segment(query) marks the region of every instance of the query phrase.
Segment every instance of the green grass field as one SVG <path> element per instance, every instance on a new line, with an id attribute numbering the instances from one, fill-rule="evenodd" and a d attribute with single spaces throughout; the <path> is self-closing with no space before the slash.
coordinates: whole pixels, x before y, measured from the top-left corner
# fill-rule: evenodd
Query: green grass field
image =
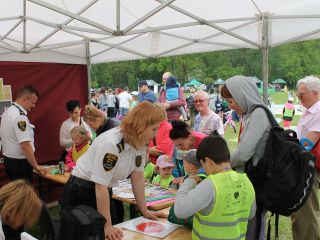
<path id="1" fill-rule="evenodd" d="M 291 234 L 291 223 L 290 218 L 286 217 L 280 217 L 279 230 L 279 239 L 284 240 L 290 240 L 292 239 Z M 237 133 L 234 133 L 232 128 L 228 126 L 225 132 L 224 136 L 227 141 L 229 147 L 231 152 L 232 152 L 236 149 L 237 145 L 238 134 L 239 128 L 239 123 L 236 123 L 237 127 Z M 272 101 L 277 104 L 285 104 L 287 100 L 287 93 L 279 92 L 280 93 L 275 93 L 272 97 Z M 34 236 L 40 239 L 39 226 L 37 225 L 28 231 L 28 232 Z M 58 207 L 51 207 L 50 211 L 54 219 L 58 219 L 59 218 L 59 214 L 60 208 Z M 125 214 L 124 219 L 127 220 L 129 219 L 129 206 L 125 204 Z M 300 116 L 295 116 L 291 125 L 296 126 Z M 274 224 L 272 220 L 272 232 L 274 232 Z M 268 221 L 270 217 L 270 214 L 267 214 L 267 216 L 266 220 Z M 276 115 L 276 117 L 281 118 L 281 115 Z M 280 122 L 281 126 L 282 122 Z"/>

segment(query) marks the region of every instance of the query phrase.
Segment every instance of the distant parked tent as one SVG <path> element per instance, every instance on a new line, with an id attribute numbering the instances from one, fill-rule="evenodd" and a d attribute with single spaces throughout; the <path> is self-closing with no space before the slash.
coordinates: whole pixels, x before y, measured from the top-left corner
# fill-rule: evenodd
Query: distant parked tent
<path id="1" fill-rule="evenodd" d="M 222 85 L 226 82 L 220 78 L 215 81 L 213 83 L 214 86 L 218 85 Z"/>
<path id="2" fill-rule="evenodd" d="M 286 81 L 282 79 L 277 79 L 275 80 L 271 83 L 278 84 L 286 84 Z"/>
<path id="3" fill-rule="evenodd" d="M 195 79 L 192 79 L 191 81 L 185 84 L 185 85 L 190 86 L 198 86 L 204 84 Z"/>
<path id="4" fill-rule="evenodd" d="M 250 76 L 252 77 L 248 77 L 250 78 L 255 82 L 258 88 L 262 88 L 263 81 L 258 78 L 255 76 Z"/>

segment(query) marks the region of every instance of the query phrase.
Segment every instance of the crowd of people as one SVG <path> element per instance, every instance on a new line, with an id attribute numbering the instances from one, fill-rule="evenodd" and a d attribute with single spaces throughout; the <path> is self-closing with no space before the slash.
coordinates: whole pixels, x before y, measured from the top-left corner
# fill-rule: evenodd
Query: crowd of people
<path id="1" fill-rule="evenodd" d="M 260 209 L 256 202 L 255 189 L 246 174 L 246 166 L 249 161 L 254 165 L 258 164 L 264 153 L 271 126 L 265 111 L 260 108 L 255 109 L 255 105 L 263 104 L 256 85 L 249 77 L 235 76 L 227 79 L 217 94 L 191 90 L 187 100 L 173 73 L 165 72 L 162 78 L 163 84 L 158 97 L 149 89 L 146 81 L 139 81 L 139 93 L 130 94 L 129 89 L 125 87 L 123 92 L 116 93 L 109 89 L 102 88 L 98 91 L 92 91 L 92 103 L 85 106 L 81 117 L 82 106 L 78 100 L 71 100 L 66 103 L 66 109 L 69 113 L 69 118 L 62 123 L 60 131 L 60 143 L 62 150 L 60 161 L 66 162 L 66 171 L 71 171 L 71 175 L 64 189 L 61 201 L 61 208 L 74 207 L 83 204 L 93 207 L 106 219 L 105 232 L 106 238 L 112 240 L 122 239 L 123 235 L 122 231 L 112 225 L 123 221 L 123 204 L 112 199 L 112 187 L 116 186 L 118 181 L 130 177 L 137 205 L 142 215 L 152 220 L 166 215 L 149 211 L 146 206 L 144 185 L 146 181 L 165 187 L 174 187 L 178 190 L 173 211 L 178 218 L 193 217 L 192 239 L 265 239 L 265 209 Z M 0 239 L 4 239 L 8 227 L 14 229 L 30 225 L 39 215 L 41 202 L 30 186 L 22 178 L 32 183 L 32 169 L 46 175 L 47 170 L 38 164 L 34 154 L 33 128 L 28 119 L 27 114 L 36 104 L 39 94 L 34 88 L 27 86 L 20 90 L 14 103 L 2 116 L 0 131 L 5 170 L 11 182 L 0 190 L 0 212 L 4 233 L 0 232 Z M 320 78 L 310 76 L 298 81 L 297 96 L 305 108 L 297 127 L 298 139 L 307 139 L 301 143 L 309 151 L 317 148 L 320 137 Z M 320 179 L 318 163 L 314 179 L 312 191 L 305 205 L 292 215 L 292 225 L 293 239 L 320 239 L 320 216 L 319 195 Z M 231 155 L 224 137 L 223 113 L 232 109 L 241 118 L 237 149 Z M 23 205 L 30 202 L 36 211 L 31 213 L 22 206 L 18 213 L 5 206 L 10 205 L 10 194 L 18 196 L 18 187 L 24 187 L 30 196 L 15 203 Z M 287 121 L 292 114 L 291 98 L 283 111 Z"/>

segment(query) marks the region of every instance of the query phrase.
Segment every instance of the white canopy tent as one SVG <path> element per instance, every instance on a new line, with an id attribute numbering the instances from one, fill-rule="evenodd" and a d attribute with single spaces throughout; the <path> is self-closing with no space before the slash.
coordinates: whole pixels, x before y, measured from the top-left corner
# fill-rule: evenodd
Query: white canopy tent
<path id="1" fill-rule="evenodd" d="M 155 58 L 167 56 L 241 48 L 248 48 L 259 49 L 263 51 L 263 71 L 264 89 L 267 89 L 268 71 L 268 49 L 288 42 L 311 39 L 316 39 L 320 37 L 320 0 L 226 0 L 222 1 L 214 0 L 2 0 L 0 11 L 0 61 L 51 62 L 85 64 L 129 60 L 147 58 Z M 267 100 L 267 91 L 264 91 L 264 99 Z"/>

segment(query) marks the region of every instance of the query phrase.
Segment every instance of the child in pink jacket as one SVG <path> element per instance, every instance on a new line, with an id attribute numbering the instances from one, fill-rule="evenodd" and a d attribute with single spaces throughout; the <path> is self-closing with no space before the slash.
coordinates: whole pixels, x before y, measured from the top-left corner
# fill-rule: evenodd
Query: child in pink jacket
<path id="1" fill-rule="evenodd" d="M 77 126 L 72 129 L 70 133 L 72 140 L 73 144 L 71 148 L 68 151 L 68 153 L 66 157 L 66 171 L 71 171 L 76 164 L 76 161 L 86 152 L 90 145 L 89 144 L 88 132 L 87 131 L 83 126 Z"/>

